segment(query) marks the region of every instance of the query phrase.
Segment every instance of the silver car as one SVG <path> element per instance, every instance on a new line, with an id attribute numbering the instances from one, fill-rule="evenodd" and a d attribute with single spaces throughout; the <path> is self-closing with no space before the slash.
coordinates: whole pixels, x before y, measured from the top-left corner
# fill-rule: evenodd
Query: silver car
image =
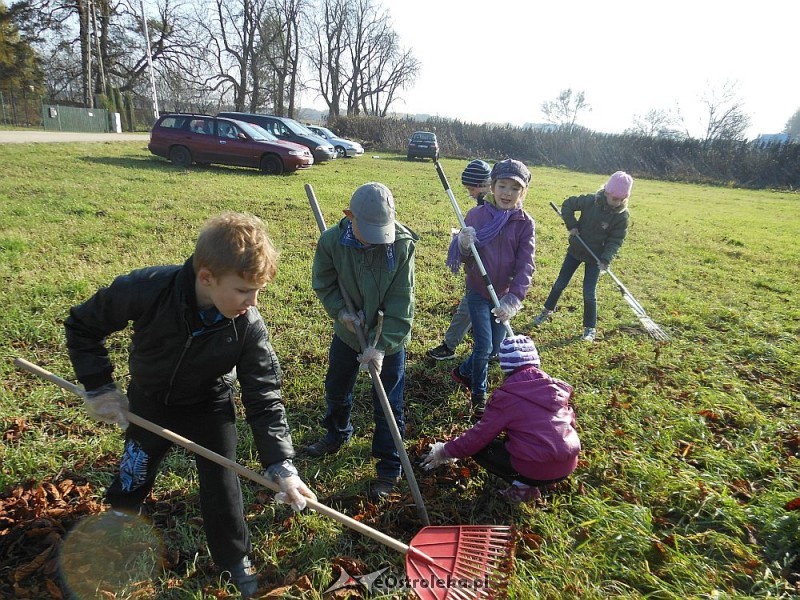
<path id="1" fill-rule="evenodd" d="M 351 140 L 339 137 L 329 129 L 325 127 L 313 125 L 306 125 L 307 128 L 317 135 L 327 140 L 334 147 L 339 158 L 348 157 L 354 157 L 363 155 L 364 151 L 363 147 L 358 142 Z"/>

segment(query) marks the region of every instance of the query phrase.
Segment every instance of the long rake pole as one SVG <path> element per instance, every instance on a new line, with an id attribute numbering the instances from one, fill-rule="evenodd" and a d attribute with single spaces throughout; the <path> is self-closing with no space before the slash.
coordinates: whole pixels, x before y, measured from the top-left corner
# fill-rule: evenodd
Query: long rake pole
<path id="1" fill-rule="evenodd" d="M 665 341 L 669 339 L 668 335 L 648 316 L 645 310 L 642 306 L 610 269 L 606 267 L 607 272 L 619 289 L 623 297 L 628 304 L 639 319 L 646 331 L 654 338 L 661 341 Z M 600 267 L 601 261 L 579 234 L 573 236 L 579 241 Z M 557 206 L 551 201 L 550 205 L 563 221 L 563 215 Z"/>
<path id="2" fill-rule="evenodd" d="M 495 308 L 499 308 L 500 304 L 496 292 L 486 271 L 477 248 L 473 242 L 470 246 L 470 250 L 475 260 L 482 278 L 493 302 Z M 462 229 L 466 226 L 462 213 L 444 172 L 437 159 L 434 164 L 441 182 L 447 194 Z M 509 337 L 514 335 L 513 331 L 508 320 L 502 322 Z"/>
<path id="3" fill-rule="evenodd" d="M 266 487 L 275 492 L 280 492 L 281 488 L 278 484 L 258 473 L 188 439 L 128 411 L 122 411 L 129 422 L 224 467 L 231 469 L 239 475 Z M 306 499 L 308 507 L 364 535 L 401 553 L 411 553 L 429 563 L 436 564 L 434 559 L 420 551 L 314 500 Z M 83 389 L 35 364 L 21 358 L 15 358 L 13 362 L 16 366 L 52 383 L 80 397 L 84 394 Z"/>
<path id="4" fill-rule="evenodd" d="M 374 363 L 370 362 L 368 366 L 371 379 L 381 405 L 395 445 L 399 455 L 405 476 L 407 480 L 418 511 L 418 515 L 425 525 L 430 525 L 429 518 L 409 459 L 398 427 L 387 396 Z M 324 233 L 327 228 L 312 186 L 309 184 L 305 184 L 306 193 L 320 232 Z M 339 288 L 349 312 L 356 313 L 352 300 L 339 279 Z M 364 331 L 356 324 L 355 329 L 362 351 L 366 350 L 368 343 Z M 376 333 L 376 343 L 380 332 Z"/>

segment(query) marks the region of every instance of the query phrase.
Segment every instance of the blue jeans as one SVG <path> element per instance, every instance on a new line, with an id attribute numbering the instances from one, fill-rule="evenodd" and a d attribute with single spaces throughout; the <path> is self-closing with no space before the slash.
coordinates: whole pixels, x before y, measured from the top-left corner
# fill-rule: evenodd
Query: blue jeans
<path id="1" fill-rule="evenodd" d="M 583 315 L 583 327 L 596 328 L 597 313 L 596 288 L 600 274 L 600 270 L 597 264 L 593 262 L 584 262 L 583 297 L 584 304 Z M 544 304 L 545 309 L 554 310 L 563 291 L 569 283 L 573 275 L 582 261 L 567 253 L 558 276 Z"/>
<path id="2" fill-rule="evenodd" d="M 455 350 L 471 327 L 471 322 L 468 305 L 467 306 L 466 295 L 464 295 L 459 304 L 456 311 L 453 315 L 449 326 L 444 337 L 444 342 L 451 350 Z"/>
<path id="3" fill-rule="evenodd" d="M 472 324 L 473 346 L 472 354 L 459 366 L 459 372 L 471 378 L 471 391 L 473 395 L 486 395 L 487 387 L 488 362 L 491 355 L 497 353 L 506 334 L 506 330 L 503 324 L 495 322 L 495 318 L 491 311 L 494 306 L 491 300 L 485 298 L 476 292 L 468 290 L 466 298 Z"/>
<path id="4" fill-rule="evenodd" d="M 325 394 L 327 409 L 322 425 L 326 430 L 325 441 L 340 444 L 349 440 L 354 430 L 350 419 L 353 402 L 353 390 L 359 371 L 358 353 L 342 341 L 338 336 L 334 335 L 329 351 L 329 366 L 325 379 Z M 381 404 L 373 385 L 372 396 L 375 427 L 372 444 L 372 456 L 378 459 L 376 470 L 378 477 L 399 477 L 402 472 L 401 461 Z M 385 356 L 380 377 L 402 438 L 405 424 L 404 412 L 405 348 L 392 355 Z"/>

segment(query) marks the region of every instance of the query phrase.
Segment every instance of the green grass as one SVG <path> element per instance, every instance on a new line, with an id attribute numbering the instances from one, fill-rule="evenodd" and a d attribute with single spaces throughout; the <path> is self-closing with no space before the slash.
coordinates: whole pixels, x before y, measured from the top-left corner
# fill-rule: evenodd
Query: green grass
<path id="1" fill-rule="evenodd" d="M 537 330 L 530 326 L 558 272 L 566 246 L 565 230 L 547 203 L 600 187 L 603 177 L 536 167 L 525 207 L 537 221 L 537 272 L 523 311 L 512 322 L 515 331 L 535 338 L 545 370 L 573 384 L 583 452 L 579 469 L 540 506 L 508 506 L 495 495 L 497 484 L 468 463 L 472 477 L 457 469 L 416 473 L 433 524 L 513 524 L 520 532 L 510 596 L 517 598 L 671 598 L 795 597 L 800 591 L 800 511 L 788 508 L 799 492 L 798 442 L 800 438 L 798 307 L 800 197 L 797 193 L 740 190 L 637 179 L 631 202 L 631 229 L 613 270 L 672 339 L 663 345 L 648 338 L 608 277 L 600 281 L 598 339 L 592 346 L 581 343 L 580 272 L 565 293 L 552 322 Z M 395 193 L 399 218 L 420 235 L 417 258 L 417 312 L 409 351 L 407 397 L 409 455 L 415 464 L 428 442 L 465 430 L 468 399 L 448 378 L 453 362 L 431 364 L 423 352 L 440 342 L 464 285 L 443 266 L 450 227 L 457 223 L 432 164 L 386 153 L 318 165 L 308 172 L 268 178 L 253 170 L 217 167 L 180 170 L 153 156 L 139 143 L 0 145 L 0 304 L 0 422 L 6 435 L 0 450 L 0 493 L 32 480 L 40 482 L 75 473 L 88 479 L 98 501 L 113 472 L 122 441 L 118 430 L 89 420 L 77 399 L 12 367 L 13 357 L 23 357 L 71 380 L 72 373 L 64 347 L 62 323 L 70 308 L 118 274 L 147 265 L 181 262 L 191 251 L 198 228 L 206 218 L 228 208 L 262 216 L 282 254 L 279 274 L 260 302 L 285 373 L 284 397 L 296 447 L 317 439 L 324 407 L 322 386 L 332 328 L 310 287 L 310 267 L 318 232 L 302 185 L 312 183 L 329 225 L 339 218 L 355 186 L 376 179 Z M 317 514 L 297 514 L 271 504 L 271 496 L 247 481 L 244 488 L 256 562 L 265 574 L 265 589 L 287 584 L 285 598 L 319 598 L 351 561 L 365 574 L 388 565 L 395 576 L 404 574 L 400 555 Z M 149 505 L 160 530 L 169 568 L 145 586 L 147 597 L 193 599 L 225 597 L 195 521 L 199 514 L 193 463 L 182 451 L 170 456 Z M 410 496 L 376 510 L 360 503 L 361 482 L 372 475 L 369 381 L 359 379 L 354 417 L 356 437 L 340 454 L 317 461 L 297 459 L 298 468 L 322 500 L 407 543 L 420 527 Z M 120 379 L 126 381 L 126 333 L 108 339 Z M 465 160 L 442 160 L 464 212 L 471 206 L 457 182 Z M 258 467 L 247 427 L 241 424 L 240 463 Z M 490 386 L 500 382 L 499 368 L 491 368 Z M 19 434 L 11 434 L 19 418 L 26 422 Z"/>

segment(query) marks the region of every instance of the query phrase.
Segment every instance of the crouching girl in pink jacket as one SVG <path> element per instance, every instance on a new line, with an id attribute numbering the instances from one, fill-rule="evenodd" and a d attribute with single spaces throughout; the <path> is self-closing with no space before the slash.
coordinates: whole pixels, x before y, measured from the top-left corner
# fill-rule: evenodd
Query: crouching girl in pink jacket
<path id="1" fill-rule="evenodd" d="M 563 480 L 575 470 L 581 446 L 576 429 L 575 413 L 569 403 L 574 389 L 568 384 L 550 376 L 540 369 L 540 361 L 536 347 L 528 336 L 516 335 L 505 339 L 501 344 L 499 354 L 500 365 L 506 377 L 502 385 L 494 391 L 480 421 L 460 436 L 446 443 L 438 442 L 430 445 L 431 451 L 423 458 L 422 465 L 426 470 L 469 456 L 489 472 L 510 483 L 510 487 L 499 492 L 513 502 L 529 502 L 541 497 L 540 488 Z"/>

